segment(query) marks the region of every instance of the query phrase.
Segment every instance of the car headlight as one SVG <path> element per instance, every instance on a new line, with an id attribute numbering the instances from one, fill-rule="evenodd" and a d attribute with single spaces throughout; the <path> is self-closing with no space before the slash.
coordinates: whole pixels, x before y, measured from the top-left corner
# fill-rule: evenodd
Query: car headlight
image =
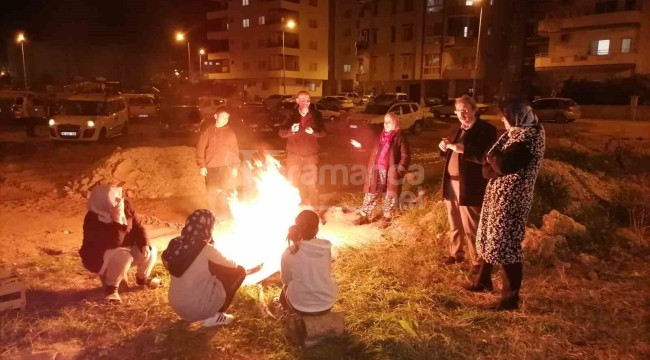
<path id="1" fill-rule="evenodd" d="M 86 122 L 86 126 L 90 128 L 96 127 L 95 126 L 95 125 L 94 121 L 90 120 L 89 120 Z"/>
<path id="2" fill-rule="evenodd" d="M 51 128 L 52 127 L 56 125 L 56 121 L 53 119 L 49 119 L 48 124 Z"/>

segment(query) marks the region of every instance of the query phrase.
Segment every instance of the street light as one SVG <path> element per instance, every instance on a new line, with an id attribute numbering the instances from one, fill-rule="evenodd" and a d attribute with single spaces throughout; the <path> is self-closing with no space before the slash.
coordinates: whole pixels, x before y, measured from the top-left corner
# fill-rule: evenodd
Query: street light
<path id="1" fill-rule="evenodd" d="M 476 93 L 476 81 L 478 68 L 480 47 L 482 20 L 483 11 L 483 7 L 481 1 L 475 0 L 474 3 L 478 3 L 480 7 L 479 24 L 476 50 L 474 68 L 474 72 L 472 90 L 472 94 L 475 99 L 477 98 Z"/>
<path id="2" fill-rule="evenodd" d="M 19 33 L 16 38 L 16 40 L 21 46 L 22 59 L 23 71 L 24 82 L 25 92 L 27 89 L 27 83 L 26 66 L 24 48 L 24 43 L 26 40 L 24 33 Z"/>
<path id="3" fill-rule="evenodd" d="M 199 80 L 202 80 L 202 56 L 205 55 L 205 50 L 201 48 L 200 50 L 199 48 Z"/>
<path id="4" fill-rule="evenodd" d="M 192 81 L 191 80 L 191 62 L 190 47 L 190 43 L 188 38 L 187 41 L 188 61 L 188 80 Z M 185 40 L 185 34 L 181 33 L 182 32 L 177 32 L 176 35 L 176 40 L 177 42 L 181 42 Z"/>
<path id="5" fill-rule="evenodd" d="M 283 69 L 282 67 L 283 73 L 282 72 L 283 82 L 283 94 L 287 95 L 286 94 L 286 73 L 285 52 L 285 27 L 289 29 L 293 29 L 296 25 L 295 21 L 292 20 L 288 20 L 284 26 L 282 28 L 282 57 Z"/>

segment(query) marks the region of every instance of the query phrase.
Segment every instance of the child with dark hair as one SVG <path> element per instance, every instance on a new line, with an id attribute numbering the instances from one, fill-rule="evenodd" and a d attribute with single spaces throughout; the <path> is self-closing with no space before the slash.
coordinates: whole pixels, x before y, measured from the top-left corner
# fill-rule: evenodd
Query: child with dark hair
<path id="1" fill-rule="evenodd" d="M 281 279 L 284 286 L 279 300 L 284 310 L 292 311 L 301 316 L 321 315 L 330 311 L 338 295 L 338 287 L 331 273 L 331 265 L 332 261 L 331 250 L 332 245 L 330 241 L 316 238 L 319 228 L 319 216 L 314 211 L 305 210 L 298 215 L 294 224 L 289 229 L 287 237 L 289 245 L 282 255 L 281 264 Z"/>

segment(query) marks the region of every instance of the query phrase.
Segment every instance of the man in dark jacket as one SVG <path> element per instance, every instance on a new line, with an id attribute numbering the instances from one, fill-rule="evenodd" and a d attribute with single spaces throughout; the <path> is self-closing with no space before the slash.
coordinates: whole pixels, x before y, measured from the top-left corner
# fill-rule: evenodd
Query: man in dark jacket
<path id="1" fill-rule="evenodd" d="M 229 113 L 225 108 L 221 108 L 214 116 L 216 123 L 207 127 L 201 132 L 196 148 L 196 160 L 199 167 L 201 176 L 205 176 L 207 195 L 208 207 L 215 215 L 228 217 L 229 213 L 226 199 L 233 189 L 233 179 L 237 176 L 238 168 L 240 163 L 237 138 L 232 129 L 228 125 L 229 117 Z"/>
<path id="2" fill-rule="evenodd" d="M 288 178 L 300 191 L 302 203 L 315 209 L 318 207 L 318 190 L 317 186 L 318 172 L 318 156 L 319 148 L 318 139 L 326 135 L 321 113 L 310 107 L 310 94 L 306 91 L 302 91 L 297 94 L 296 102 L 298 107 L 285 113 L 283 122 L 279 130 L 279 136 L 287 139 L 287 164 Z"/>
<path id="3" fill-rule="evenodd" d="M 477 273 L 482 261 L 477 254 L 475 244 L 477 229 L 487 182 L 482 175 L 482 162 L 483 158 L 496 139 L 496 128 L 492 125 L 476 118 L 476 103 L 473 98 L 465 95 L 456 99 L 455 104 L 455 112 L 458 117 L 460 124 L 452 129 L 451 138 L 443 138 L 439 145 L 442 155 L 446 160 L 442 183 L 443 196 L 447 209 L 450 228 L 450 256 L 445 259 L 444 263 L 449 265 L 463 261 L 465 253 L 463 247 L 466 240 L 473 273 Z"/>

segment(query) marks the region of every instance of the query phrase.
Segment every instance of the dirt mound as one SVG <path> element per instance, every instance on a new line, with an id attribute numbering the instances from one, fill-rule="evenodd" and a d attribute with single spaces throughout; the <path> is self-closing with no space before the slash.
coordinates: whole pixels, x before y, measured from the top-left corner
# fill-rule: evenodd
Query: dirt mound
<path id="1" fill-rule="evenodd" d="M 560 244 L 566 243 L 567 237 L 578 237 L 586 234 L 586 227 L 567 216 L 553 209 L 550 213 L 544 215 L 541 229 L 527 228 L 524 240 L 521 245 L 526 251 L 543 255 L 550 255 L 554 254 L 556 247 Z"/>
<path id="2" fill-rule="evenodd" d="M 146 147 L 123 149 L 119 149 L 107 157 L 101 160 L 88 172 L 69 183 L 63 188 L 69 196 L 81 197 L 86 198 L 91 188 L 97 184 L 109 184 L 122 186 L 129 198 L 166 198 L 174 196 L 188 196 L 201 195 L 205 193 L 204 179 L 200 175 L 195 161 L 194 148 L 182 146 L 160 148 L 154 147 Z"/>

